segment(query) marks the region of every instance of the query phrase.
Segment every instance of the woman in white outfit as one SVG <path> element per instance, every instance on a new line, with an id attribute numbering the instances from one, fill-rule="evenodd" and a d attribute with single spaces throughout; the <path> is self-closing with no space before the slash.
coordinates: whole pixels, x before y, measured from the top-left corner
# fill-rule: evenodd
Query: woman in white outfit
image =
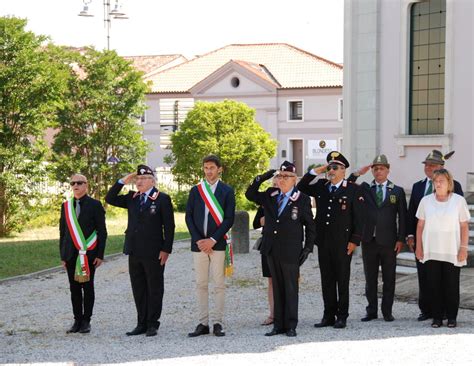
<path id="1" fill-rule="evenodd" d="M 421 201 L 416 214 L 419 220 L 416 233 L 417 239 L 416 258 L 425 264 L 432 292 L 433 328 L 439 328 L 442 324 L 444 309 L 448 320 L 446 325 L 452 329 L 457 325 L 456 321 L 459 304 L 459 290 L 460 268 L 466 264 L 469 235 L 468 225 L 470 216 L 466 200 L 461 196 L 453 192 L 454 188 L 453 176 L 445 169 L 441 169 L 434 172 L 433 177 L 435 192 L 424 197 Z"/>

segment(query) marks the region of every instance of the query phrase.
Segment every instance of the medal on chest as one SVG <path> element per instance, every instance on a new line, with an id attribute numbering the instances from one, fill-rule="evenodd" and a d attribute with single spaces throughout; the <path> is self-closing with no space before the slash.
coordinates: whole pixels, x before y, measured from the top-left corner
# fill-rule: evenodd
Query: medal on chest
<path id="1" fill-rule="evenodd" d="M 293 220 L 297 220 L 298 216 L 298 208 L 297 206 L 293 206 L 291 212 L 291 219 Z"/>

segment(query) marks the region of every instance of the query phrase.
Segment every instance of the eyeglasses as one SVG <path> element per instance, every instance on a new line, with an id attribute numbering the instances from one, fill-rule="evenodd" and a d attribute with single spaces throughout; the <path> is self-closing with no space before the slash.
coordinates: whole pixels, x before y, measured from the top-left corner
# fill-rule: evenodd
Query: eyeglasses
<path id="1" fill-rule="evenodd" d="M 344 167 L 340 165 L 336 164 L 332 164 L 333 165 L 329 165 L 327 168 L 327 171 L 333 170 L 344 169 Z"/>
<path id="2" fill-rule="evenodd" d="M 79 185 L 79 186 L 88 183 L 84 181 L 72 181 L 71 183 L 70 181 L 70 186 Z"/>
<path id="3" fill-rule="evenodd" d="M 279 179 L 288 180 L 288 179 L 296 177 L 296 175 L 284 175 L 278 174 L 274 177 L 277 179 Z"/>

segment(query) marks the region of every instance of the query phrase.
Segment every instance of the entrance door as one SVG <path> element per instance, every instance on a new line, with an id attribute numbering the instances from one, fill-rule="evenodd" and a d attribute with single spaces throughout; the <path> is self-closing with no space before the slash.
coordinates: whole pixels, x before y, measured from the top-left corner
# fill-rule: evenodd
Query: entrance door
<path id="1" fill-rule="evenodd" d="M 296 167 L 296 172 L 298 176 L 302 176 L 304 174 L 303 169 L 303 140 L 291 140 L 292 155 L 293 163 Z"/>

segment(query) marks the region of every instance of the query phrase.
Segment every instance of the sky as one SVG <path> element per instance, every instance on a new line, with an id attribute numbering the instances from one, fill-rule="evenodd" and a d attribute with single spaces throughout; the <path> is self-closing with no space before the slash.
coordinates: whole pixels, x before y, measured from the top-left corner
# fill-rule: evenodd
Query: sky
<path id="1" fill-rule="evenodd" d="M 112 20 L 110 34 L 110 47 L 122 55 L 143 55 L 182 54 L 189 58 L 206 53 L 232 43 L 288 43 L 335 62 L 343 63 L 343 0 L 171 0 L 121 0 L 122 9 L 130 19 Z M 79 12 L 83 9 L 83 0 L 0 0 L 0 16 L 9 15 L 28 19 L 28 29 L 38 34 L 48 35 L 55 44 L 77 46 L 93 45 L 98 49 L 106 48 L 106 34 L 104 26 L 103 6 L 104 0 L 90 0 L 89 11 L 95 17 L 78 17 Z M 110 0 L 112 9 L 117 0 Z"/>

